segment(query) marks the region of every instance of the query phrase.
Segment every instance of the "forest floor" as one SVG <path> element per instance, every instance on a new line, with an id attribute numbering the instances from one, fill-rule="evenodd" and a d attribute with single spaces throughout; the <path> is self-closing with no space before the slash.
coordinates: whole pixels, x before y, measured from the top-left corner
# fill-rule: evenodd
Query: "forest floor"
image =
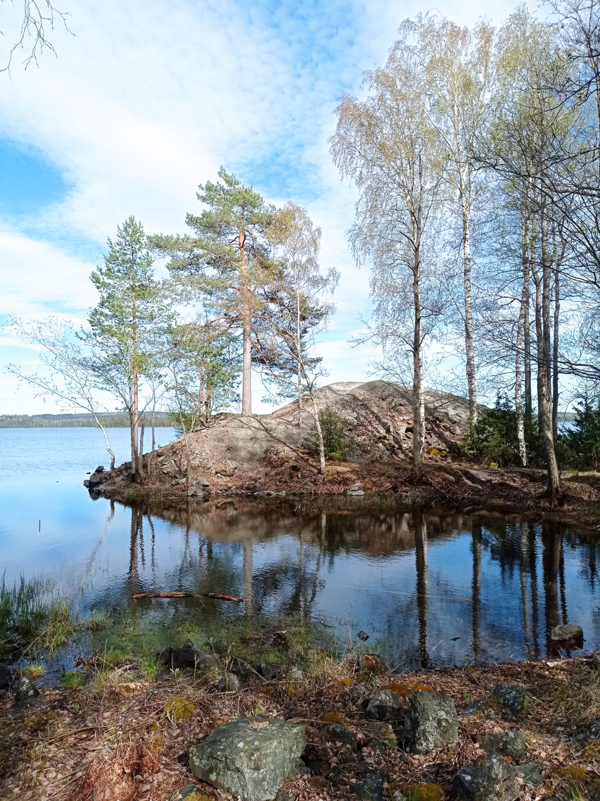
<path id="1" fill-rule="evenodd" d="M 0 799 L 10 801 L 172 801 L 181 787 L 192 782 L 202 801 L 231 801 L 231 796 L 195 779 L 188 769 L 188 751 L 215 728 L 240 715 L 258 715 L 303 723 L 308 741 L 303 768 L 284 787 L 285 797 L 298 801 L 360 798 L 365 778 L 377 776 L 384 782 L 384 798 L 417 801 L 442 801 L 448 797 L 454 774 L 463 766 L 485 759 L 482 736 L 516 730 L 525 735 L 527 750 L 524 760 L 507 759 L 520 771 L 519 761 L 527 763 L 529 774 L 519 775 L 520 798 L 530 801 L 552 797 L 566 801 L 595 797 L 600 787 L 600 740 L 589 735 L 600 716 L 600 663 L 596 657 L 417 672 L 399 675 L 385 669 L 376 657 L 352 655 L 339 662 L 326 653 L 290 642 L 279 648 L 272 678 L 266 679 L 254 670 L 240 671 L 241 685 L 234 691 L 218 691 L 216 682 L 232 664 L 221 658 L 209 671 L 173 670 L 151 678 L 137 661 L 108 669 L 99 658 L 84 665 L 82 675 L 87 684 L 81 688 L 42 690 L 42 705 L 17 712 L 10 695 L 0 703 Z M 408 753 L 389 731 L 381 740 L 365 718 L 366 702 L 381 688 L 391 688 L 405 708 L 412 691 L 432 688 L 451 697 L 460 715 L 457 741 L 424 755 Z M 512 717 L 491 696 L 497 684 L 515 685 L 526 690 L 528 702 L 521 716 Z M 330 724 L 336 723 L 353 733 L 354 743 L 342 746 Z M 488 699 L 478 714 L 460 714 L 475 699 Z M 267 641 L 246 643 L 258 659 Z"/>

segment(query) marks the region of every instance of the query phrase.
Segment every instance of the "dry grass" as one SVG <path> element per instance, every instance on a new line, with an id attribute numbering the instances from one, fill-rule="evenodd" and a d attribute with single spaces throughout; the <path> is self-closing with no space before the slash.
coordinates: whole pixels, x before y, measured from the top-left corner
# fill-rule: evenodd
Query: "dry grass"
<path id="1" fill-rule="evenodd" d="M 522 799 L 545 798 L 566 787 L 586 798 L 600 781 L 600 747 L 586 746 L 579 737 L 600 708 L 600 671 L 594 661 L 581 659 L 550 666 L 544 662 L 419 673 L 402 677 L 360 672 L 352 659 L 341 664 L 324 657 L 318 672 L 294 683 L 284 680 L 266 682 L 249 673 L 239 693 L 217 693 L 213 678 L 179 674 L 158 682 L 148 682 L 139 666 L 111 671 L 100 687 L 45 692 L 47 707 L 29 716 L 13 716 L 5 701 L 0 726 L 0 798 L 12 801 L 167 801 L 179 787 L 194 780 L 187 770 L 187 750 L 216 727 L 240 715 L 261 714 L 304 722 L 309 740 L 308 756 L 320 763 L 322 776 L 302 775 L 285 787 L 295 801 L 341 799 L 353 796 L 351 785 L 371 769 L 388 773 L 391 789 L 404 792 L 414 799 L 441 801 L 448 793 L 454 773 L 461 767 L 484 755 L 477 743 L 482 735 L 514 727 L 526 732 L 530 761 L 538 762 L 544 773 L 544 785 L 536 790 L 523 786 Z M 535 699 L 524 720 L 516 722 L 500 718 L 473 717 L 460 719 L 460 740 L 435 754 L 416 756 L 397 750 L 381 754 L 372 746 L 360 702 L 385 685 L 401 690 L 426 686 L 448 693 L 460 709 L 469 697 L 487 697 L 498 682 L 523 685 Z M 330 741 L 330 721 L 343 721 L 358 733 L 359 753 Z M 229 798 L 206 785 L 199 792 L 209 798 Z M 336 766 L 340 771 L 339 784 L 329 781 Z M 357 684 L 365 689 L 357 694 Z"/>

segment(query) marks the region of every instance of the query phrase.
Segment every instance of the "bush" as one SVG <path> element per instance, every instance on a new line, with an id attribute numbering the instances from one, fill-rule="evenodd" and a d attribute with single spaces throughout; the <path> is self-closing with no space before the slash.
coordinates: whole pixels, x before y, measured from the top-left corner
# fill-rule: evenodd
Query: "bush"
<path id="1" fill-rule="evenodd" d="M 353 439 L 346 434 L 347 422 L 328 407 L 319 412 L 319 417 L 323 438 L 325 456 L 326 460 L 346 461 L 353 444 Z M 313 458 L 319 458 L 320 453 L 319 439 L 316 424 L 309 433 L 305 446 Z"/>
<path id="2" fill-rule="evenodd" d="M 493 409 L 489 409 L 482 412 L 475 427 L 469 421 L 467 431 L 461 443 L 460 449 L 462 458 L 485 464 L 493 463 L 503 466 L 512 466 L 521 465 L 518 440 L 517 417 L 512 403 L 507 396 L 499 394 Z M 530 420 L 524 419 L 524 429 L 528 465 L 546 464 L 542 438 L 539 436 L 536 416 L 532 416 Z"/>
<path id="3" fill-rule="evenodd" d="M 565 466 L 575 467 L 579 469 L 598 469 L 600 465 L 600 400 L 598 400 L 595 407 L 590 403 L 589 398 L 584 398 L 576 410 L 575 427 L 567 431 L 559 437 L 561 449 L 564 453 L 562 461 Z"/>

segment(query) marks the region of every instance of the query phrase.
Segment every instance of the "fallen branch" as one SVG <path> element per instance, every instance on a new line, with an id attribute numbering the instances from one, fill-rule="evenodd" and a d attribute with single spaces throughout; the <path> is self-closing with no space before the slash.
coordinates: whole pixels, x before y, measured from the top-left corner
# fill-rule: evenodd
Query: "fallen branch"
<path id="1" fill-rule="evenodd" d="M 164 593 L 145 593 L 134 595 L 132 599 L 149 598 L 185 598 L 189 597 L 198 598 L 209 598 L 217 600 L 222 600 L 243 603 L 243 599 L 217 593 L 209 593 L 201 594 L 181 592 L 166 592 Z"/>

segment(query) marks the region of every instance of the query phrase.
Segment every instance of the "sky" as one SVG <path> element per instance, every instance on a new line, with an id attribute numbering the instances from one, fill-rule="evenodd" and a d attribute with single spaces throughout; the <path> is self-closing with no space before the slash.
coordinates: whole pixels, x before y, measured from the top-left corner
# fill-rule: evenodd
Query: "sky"
<path id="1" fill-rule="evenodd" d="M 16 52 L 10 73 L 0 74 L 0 324 L 14 315 L 27 319 L 59 315 L 82 323 L 97 299 L 89 274 L 102 261 L 107 239 L 128 216 L 135 215 L 149 233 L 185 233 L 185 214 L 201 210 L 195 194 L 198 184 L 215 179 L 221 165 L 277 205 L 290 200 L 306 208 L 322 232 L 321 264 L 325 270 L 334 265 L 342 275 L 335 299 L 337 310 L 318 350 L 330 372 L 327 382 L 369 380 L 369 363 L 380 356 L 370 345 L 354 347 L 348 341 L 361 330 L 370 310 L 368 268 L 356 269 L 344 233 L 352 225 L 356 190 L 347 181 L 342 183 L 329 155 L 328 140 L 335 128 L 335 109 L 343 93 L 360 94 L 363 71 L 384 63 L 403 19 L 433 8 L 416 0 L 257 0 L 167 0 L 89 0 L 85 3 L 59 0 L 59 9 L 68 12 L 68 30 L 59 24 L 48 34 L 57 54 L 45 50 L 37 65 L 21 66 L 25 53 Z M 52 412 L 59 409 L 0 372 L 0 414 Z M 463 25 L 474 24 L 482 12 L 499 26 L 516 5 L 499 0 L 481 3 L 438 2 L 435 10 Z M 0 328 L 0 368 L 10 362 L 35 371 L 38 353 Z M 0 4 L 0 67 L 6 63 L 8 43 L 16 41 L 22 4 Z M 259 382 L 254 380 L 253 411 L 266 411 Z"/>

